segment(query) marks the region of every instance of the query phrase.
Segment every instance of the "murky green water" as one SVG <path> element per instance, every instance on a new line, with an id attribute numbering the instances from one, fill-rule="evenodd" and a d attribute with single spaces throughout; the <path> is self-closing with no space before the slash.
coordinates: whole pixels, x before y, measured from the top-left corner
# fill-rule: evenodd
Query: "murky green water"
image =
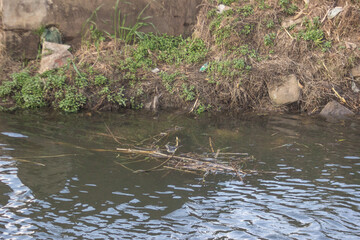
<path id="1" fill-rule="evenodd" d="M 294 116 L 270 116 L 239 118 L 215 117 L 204 116 L 197 118 L 164 113 L 156 115 L 140 112 L 128 112 L 120 114 L 78 115 L 63 116 L 48 114 L 0 114 L 0 227 L 1 239 L 360 239 L 360 121 L 355 119 L 348 122 L 329 123 L 323 120 Z M 209 136 L 213 141 L 215 150 L 219 148 L 224 152 L 238 152 L 251 154 L 256 158 L 247 162 L 244 168 L 257 171 L 246 175 L 241 182 L 238 177 L 226 174 L 208 175 L 203 182 L 202 176 L 174 171 L 162 171 L 134 174 L 117 163 L 136 162 L 125 166 L 134 169 L 146 169 L 154 166 L 153 160 L 138 162 L 146 156 L 135 156 L 108 151 L 104 152 L 95 149 L 113 150 L 120 146 L 107 133 L 105 122 L 122 143 L 147 143 L 155 135 L 177 126 L 182 128 L 162 139 L 158 144 L 161 149 L 168 142 L 173 143 L 178 135 L 182 145 L 176 154 L 192 152 L 199 154 L 209 151 Z"/>

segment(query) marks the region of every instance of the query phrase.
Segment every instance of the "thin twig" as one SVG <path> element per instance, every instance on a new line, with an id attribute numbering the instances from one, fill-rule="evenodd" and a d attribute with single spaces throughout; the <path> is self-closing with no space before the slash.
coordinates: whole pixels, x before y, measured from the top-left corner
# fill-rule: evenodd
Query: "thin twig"
<path id="1" fill-rule="evenodd" d="M 106 128 L 107 128 L 107 130 L 114 140 L 116 142 L 120 144 L 121 144 L 114 135 L 110 129 L 107 125 L 108 124 L 104 123 Z"/>
<path id="2" fill-rule="evenodd" d="M 43 167 L 47 165 L 40 163 L 27 160 L 24 159 L 14 158 L 11 160 L 19 161 L 20 162 L 31 163 L 36 165 L 43 166 Z"/>
<path id="3" fill-rule="evenodd" d="M 212 153 L 214 153 L 214 149 L 212 144 L 212 140 L 210 136 L 209 138 L 209 143 Z"/>
<path id="4" fill-rule="evenodd" d="M 116 161 L 113 162 L 121 166 L 126 169 L 131 171 L 131 172 L 135 173 L 136 171 L 128 167 L 123 164 L 120 163 Z"/>

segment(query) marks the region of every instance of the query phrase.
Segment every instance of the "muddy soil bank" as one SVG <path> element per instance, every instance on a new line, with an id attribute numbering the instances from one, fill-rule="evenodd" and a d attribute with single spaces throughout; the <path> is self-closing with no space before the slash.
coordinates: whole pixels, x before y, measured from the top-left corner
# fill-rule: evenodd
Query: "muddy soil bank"
<path id="1" fill-rule="evenodd" d="M 319 113 L 328 102 L 335 101 L 355 113 L 359 113 L 360 101 L 360 75 L 358 69 L 360 65 L 360 21 L 360 2 L 354 1 L 251 0 L 247 1 L 203 0 L 199 7 L 196 24 L 191 37 L 187 38 L 166 35 L 144 34 L 137 35 L 135 42 L 109 36 L 100 31 L 93 35 L 96 25 L 90 23 L 87 27 L 93 30 L 79 50 L 73 52 L 74 58 L 64 67 L 45 74 L 38 74 L 39 61 L 32 61 L 26 64 L 12 63 L 7 60 L 2 61 L 2 79 L 7 88 L 0 88 L 0 94 L 3 100 L 3 107 L 7 104 L 20 108 L 51 107 L 68 112 L 75 112 L 83 109 L 95 111 L 114 110 L 124 107 L 138 109 L 180 108 L 192 112 L 200 114 L 205 111 L 229 111 L 240 112 L 244 111 L 299 112 L 310 114 Z M 24 72 L 20 75 L 9 76 L 15 72 Z"/>

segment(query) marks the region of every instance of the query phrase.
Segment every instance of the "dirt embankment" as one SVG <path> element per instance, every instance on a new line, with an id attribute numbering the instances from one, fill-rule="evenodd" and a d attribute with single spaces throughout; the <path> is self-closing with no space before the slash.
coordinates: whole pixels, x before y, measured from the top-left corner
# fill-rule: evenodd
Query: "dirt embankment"
<path id="1" fill-rule="evenodd" d="M 186 39 L 173 38 L 168 36 L 143 36 L 134 44 L 129 44 L 121 40 L 100 39 L 91 34 L 87 43 L 75 53 L 73 62 L 60 71 L 52 72 L 56 75 L 65 76 L 65 83 L 75 87 L 71 91 L 64 86 L 48 87 L 44 94 L 45 104 L 62 109 L 64 102 L 71 102 L 70 98 L 66 100 L 67 92 L 84 96 L 75 109 L 108 110 L 122 107 L 139 108 L 166 108 L 170 107 L 183 108 L 195 112 L 226 110 L 237 111 L 251 110 L 260 111 L 297 111 L 310 113 L 318 113 L 329 100 L 336 100 L 355 112 L 359 112 L 360 102 L 360 93 L 355 89 L 360 88 L 360 76 L 356 75 L 356 68 L 360 64 L 360 4 L 357 0 L 320 1 L 286 0 L 255 0 L 243 1 L 221 0 L 204 0 L 200 7 L 200 11 L 192 38 Z M 274 85 L 281 85 L 288 76 L 295 76 L 301 93 L 299 99 L 289 104 L 275 104 L 269 93 L 269 89 Z M 22 65 L 2 60 L 1 80 L 9 78 L 9 74 L 21 70 Z M 39 64 L 35 60 L 26 67 L 33 77 Z M 45 83 L 49 76 L 38 76 Z M 9 100 L 13 99 L 10 94 L 2 97 Z M 204 71 L 198 72 L 202 66 Z"/>

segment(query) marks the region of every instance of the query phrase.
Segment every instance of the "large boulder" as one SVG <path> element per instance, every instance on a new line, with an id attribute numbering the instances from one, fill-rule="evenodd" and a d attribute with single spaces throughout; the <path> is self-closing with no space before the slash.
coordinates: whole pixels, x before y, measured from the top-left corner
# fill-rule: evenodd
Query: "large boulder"
<path id="1" fill-rule="evenodd" d="M 42 57 L 40 65 L 39 73 L 43 73 L 43 72 L 61 67 L 67 64 L 68 60 L 72 58 L 72 54 L 67 50 L 71 47 L 68 45 L 61 44 L 49 42 L 44 41 L 43 46 Z"/>
<path id="2" fill-rule="evenodd" d="M 301 96 L 301 88 L 299 83 L 295 75 L 291 74 L 280 79 L 278 83 L 276 82 L 268 84 L 268 90 L 269 96 L 272 102 L 276 105 L 284 105 L 299 101 Z"/>
<path id="3" fill-rule="evenodd" d="M 331 101 L 324 107 L 320 113 L 321 116 L 328 118 L 343 118 L 349 116 L 354 115 L 354 112 L 353 112 L 336 101 Z"/>

